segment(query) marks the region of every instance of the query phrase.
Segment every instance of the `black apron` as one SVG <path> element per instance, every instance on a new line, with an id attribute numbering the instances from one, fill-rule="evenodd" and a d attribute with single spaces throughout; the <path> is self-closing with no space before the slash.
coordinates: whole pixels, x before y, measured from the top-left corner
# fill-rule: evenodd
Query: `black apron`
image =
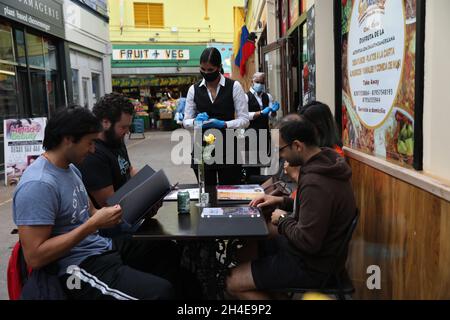
<path id="1" fill-rule="evenodd" d="M 256 130 L 257 140 L 257 150 L 250 150 L 250 146 L 247 137 L 246 146 L 248 151 L 250 152 L 254 151 L 258 151 L 262 144 L 263 146 L 265 140 L 266 145 L 267 154 L 270 155 L 270 135 L 269 118 L 266 116 L 261 116 L 258 118 L 250 121 L 250 124 L 247 130 L 252 129 Z M 255 96 L 252 92 L 248 92 L 247 94 L 249 102 L 248 104 L 249 112 L 260 112 L 266 108 L 270 106 L 270 99 L 268 94 L 264 92 L 261 96 L 263 104 L 262 108 Z M 259 130 L 267 130 L 266 139 L 262 141 L 263 136 L 261 136 Z M 259 158 L 259 152 L 258 155 L 258 161 L 261 162 Z"/>
<path id="2" fill-rule="evenodd" d="M 194 99 L 198 113 L 207 113 L 210 119 L 216 119 L 227 122 L 235 119 L 235 108 L 233 95 L 234 81 L 227 78 L 225 80 L 225 86 L 220 88 L 219 92 L 214 102 L 211 102 L 206 86 L 200 86 L 201 82 L 194 85 L 195 94 Z M 234 150 L 234 164 L 227 164 L 226 151 L 227 140 L 226 137 L 226 129 L 222 129 L 221 132 L 223 139 L 223 157 L 221 163 L 223 164 L 217 164 L 205 165 L 205 170 L 220 169 L 220 168 L 236 166 L 237 156 L 236 139 L 235 137 L 233 146 Z M 192 158 L 192 167 L 196 168 L 197 166 L 194 160 L 194 151 L 193 149 Z M 207 129 L 203 129 L 201 135 L 202 133 L 202 139 Z M 203 146 L 207 144 L 203 140 Z M 215 156 L 215 152 L 213 152 L 213 157 Z M 196 149 L 194 141 L 194 149 Z"/>

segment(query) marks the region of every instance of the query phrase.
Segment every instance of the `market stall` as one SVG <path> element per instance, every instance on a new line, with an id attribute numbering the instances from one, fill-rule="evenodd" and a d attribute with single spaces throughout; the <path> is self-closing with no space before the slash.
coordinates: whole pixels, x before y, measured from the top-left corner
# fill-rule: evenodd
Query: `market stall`
<path id="1" fill-rule="evenodd" d="M 158 123 L 158 129 L 162 130 L 167 131 L 173 130 L 177 128 L 177 125 L 174 119 L 175 112 L 177 108 L 177 100 L 171 99 L 172 100 L 163 101 L 156 104 L 154 112 L 159 120 Z"/>
<path id="2" fill-rule="evenodd" d="M 148 111 L 148 106 L 143 104 L 139 100 L 135 99 L 130 99 L 134 106 L 134 112 L 135 110 L 134 118 L 138 119 L 142 119 L 144 122 L 144 126 L 145 130 L 149 130 L 150 128 L 150 117 Z"/>

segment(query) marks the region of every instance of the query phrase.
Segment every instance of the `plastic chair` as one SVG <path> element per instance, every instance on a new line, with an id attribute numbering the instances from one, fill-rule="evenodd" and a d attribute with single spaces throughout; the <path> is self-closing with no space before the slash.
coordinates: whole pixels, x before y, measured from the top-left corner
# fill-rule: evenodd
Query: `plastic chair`
<path id="1" fill-rule="evenodd" d="M 347 231 L 346 236 L 337 253 L 332 267 L 326 278 L 318 288 L 304 288 L 300 287 L 292 288 L 286 288 L 278 290 L 274 290 L 274 292 L 287 293 L 292 297 L 295 293 L 303 294 L 313 292 L 336 296 L 340 300 L 346 300 L 346 296 L 353 294 L 355 290 L 351 280 L 345 267 L 342 269 L 338 269 L 337 265 L 339 260 L 345 255 L 353 234 L 357 226 L 359 219 L 359 212 L 358 209 Z"/>
<path id="2" fill-rule="evenodd" d="M 129 135 L 129 139 L 132 139 L 132 134 L 140 134 L 143 136 L 139 139 L 145 139 L 145 124 L 143 119 L 135 118 L 133 121 L 131 130 L 130 131 Z"/>

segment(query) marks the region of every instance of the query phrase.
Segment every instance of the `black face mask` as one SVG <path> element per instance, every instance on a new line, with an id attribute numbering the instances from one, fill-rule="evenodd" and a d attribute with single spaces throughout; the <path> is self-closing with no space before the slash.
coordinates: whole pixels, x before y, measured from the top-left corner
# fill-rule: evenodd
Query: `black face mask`
<path id="1" fill-rule="evenodd" d="M 203 77 L 204 78 L 206 82 L 212 82 L 216 80 L 219 76 L 220 75 L 220 71 L 218 69 L 217 71 L 210 73 L 208 73 L 200 72 Z"/>

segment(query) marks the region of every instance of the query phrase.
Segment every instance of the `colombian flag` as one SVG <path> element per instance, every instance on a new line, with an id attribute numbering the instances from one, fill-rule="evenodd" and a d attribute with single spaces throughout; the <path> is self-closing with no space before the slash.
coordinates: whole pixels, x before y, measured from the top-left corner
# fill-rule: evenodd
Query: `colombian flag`
<path id="1" fill-rule="evenodd" d="M 254 53 L 256 49 L 255 41 L 256 37 L 254 33 L 249 33 L 247 27 L 243 25 L 241 32 L 240 47 L 237 55 L 235 61 L 236 66 L 240 67 L 240 75 L 243 76 L 246 74 L 246 64 L 248 60 Z"/>
<path id="2" fill-rule="evenodd" d="M 250 33 L 247 39 L 247 40 L 242 47 L 241 54 L 240 69 L 240 73 L 242 77 L 246 74 L 246 64 L 250 57 L 254 54 L 256 50 L 256 46 L 255 43 L 256 37 L 254 33 Z"/>
<path id="3" fill-rule="evenodd" d="M 245 26 L 245 15 L 244 8 L 240 7 L 234 7 L 234 31 L 233 52 L 233 58 L 237 59 L 236 58 L 240 50 L 241 44 L 241 34 L 243 26 Z"/>
<path id="4" fill-rule="evenodd" d="M 249 32 L 246 26 L 245 25 L 241 28 L 239 46 L 239 50 L 236 56 L 235 63 L 236 66 L 241 67 L 241 66 L 243 55 L 242 56 L 244 44 L 247 42 L 249 36 Z"/>
<path id="5" fill-rule="evenodd" d="M 235 28 L 235 38 L 234 45 L 235 61 L 235 65 L 240 68 L 240 75 L 243 77 L 246 73 L 246 64 L 248 60 L 254 53 L 256 49 L 255 42 L 256 37 L 254 33 L 250 33 L 245 23 L 245 14 L 243 8 L 235 8 L 234 16 Z"/>

